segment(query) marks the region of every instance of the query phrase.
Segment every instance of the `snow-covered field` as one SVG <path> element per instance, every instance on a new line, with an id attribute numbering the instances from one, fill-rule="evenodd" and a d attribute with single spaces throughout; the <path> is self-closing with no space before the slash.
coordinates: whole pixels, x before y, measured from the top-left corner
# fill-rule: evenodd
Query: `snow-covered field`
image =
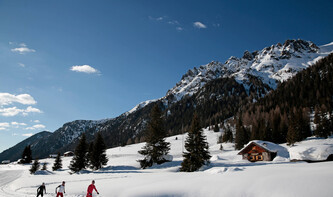
<path id="1" fill-rule="evenodd" d="M 140 169 L 137 160 L 142 157 L 136 152 L 145 144 L 137 144 L 124 147 L 118 147 L 107 150 L 109 161 L 108 166 L 96 172 L 88 170 L 81 173 L 70 175 L 68 167 L 71 157 L 62 158 L 64 170 L 55 172 L 51 171 L 54 159 L 43 159 L 41 163 L 47 162 L 49 171 L 40 171 L 35 175 L 30 175 L 28 170 L 30 166 L 13 164 L 5 165 L 0 165 L 0 197 L 28 197 L 36 196 L 36 190 L 41 183 L 45 181 L 47 193 L 46 197 L 55 196 L 55 189 L 62 181 L 66 181 L 66 197 L 84 197 L 88 186 L 94 178 L 96 186 L 100 193 L 100 197 L 126 196 L 148 197 L 155 196 L 163 197 L 172 196 L 201 196 L 205 197 L 214 196 L 239 196 L 243 197 L 292 196 L 332 196 L 331 186 L 333 182 L 333 162 L 310 163 L 300 162 L 290 162 L 288 156 L 276 158 L 273 162 L 259 162 L 253 163 L 242 160 L 234 149 L 234 145 L 230 143 L 223 144 L 223 151 L 219 150 L 221 144 L 217 144 L 217 139 L 220 134 L 205 130 L 210 147 L 211 156 L 211 165 L 203 167 L 199 172 L 188 173 L 178 172 L 182 159 L 182 154 L 184 142 L 186 135 L 179 135 L 170 137 L 166 140 L 172 143 L 170 153 L 173 157 L 173 161 L 162 165 L 143 170 Z M 320 151 L 332 151 L 333 141 L 330 137 L 329 139 L 311 139 L 300 143 L 290 149 L 291 156 L 321 154 Z M 309 149 L 318 151 L 309 153 Z M 289 149 L 285 144 L 281 146 Z"/>

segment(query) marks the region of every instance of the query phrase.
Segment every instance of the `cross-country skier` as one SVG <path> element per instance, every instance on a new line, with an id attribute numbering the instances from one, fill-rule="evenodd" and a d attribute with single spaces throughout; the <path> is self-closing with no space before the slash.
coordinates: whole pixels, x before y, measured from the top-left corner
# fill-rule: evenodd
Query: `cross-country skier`
<path id="1" fill-rule="evenodd" d="M 63 195 L 65 192 L 65 181 L 63 181 L 62 184 L 57 187 L 55 191 L 57 195 L 55 196 L 58 197 L 63 197 Z M 59 188 L 58 192 L 57 189 L 57 188 Z"/>
<path id="2" fill-rule="evenodd" d="M 93 190 L 95 190 L 97 193 L 98 195 L 99 193 L 96 188 L 94 184 L 96 183 L 94 182 L 96 181 L 92 180 L 92 184 L 89 185 L 87 191 L 87 193 L 86 197 L 92 197 Z"/>
<path id="3" fill-rule="evenodd" d="M 37 190 L 37 197 L 40 195 L 42 196 L 40 197 L 43 197 L 43 194 L 47 192 L 46 191 L 45 185 L 43 182 L 42 184 Z"/>

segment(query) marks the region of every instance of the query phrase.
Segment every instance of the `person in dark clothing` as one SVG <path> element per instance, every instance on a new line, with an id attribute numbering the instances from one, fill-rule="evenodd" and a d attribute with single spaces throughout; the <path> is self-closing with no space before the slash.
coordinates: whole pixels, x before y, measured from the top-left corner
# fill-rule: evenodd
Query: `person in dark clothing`
<path id="1" fill-rule="evenodd" d="M 46 193 L 46 188 L 44 183 L 42 183 L 42 184 L 37 190 L 37 197 L 40 195 L 42 196 L 40 197 L 43 197 L 43 194 Z"/>

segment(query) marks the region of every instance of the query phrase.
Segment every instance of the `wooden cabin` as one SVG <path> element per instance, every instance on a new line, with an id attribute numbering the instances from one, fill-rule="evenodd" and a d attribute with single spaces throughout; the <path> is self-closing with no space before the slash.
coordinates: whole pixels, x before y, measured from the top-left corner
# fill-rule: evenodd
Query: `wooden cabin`
<path id="1" fill-rule="evenodd" d="M 0 163 L 3 164 L 9 164 L 10 162 L 10 160 L 4 160 Z"/>
<path id="2" fill-rule="evenodd" d="M 277 151 L 272 150 L 268 147 L 268 143 L 270 142 L 258 141 L 251 141 L 237 154 L 243 156 L 243 159 L 246 159 L 252 162 L 261 161 L 271 161 L 276 157 L 277 153 Z"/>
<path id="3" fill-rule="evenodd" d="M 49 158 L 56 158 L 57 156 L 57 154 L 51 154 L 50 153 Z"/>
<path id="4" fill-rule="evenodd" d="M 72 151 L 68 151 L 66 152 L 65 152 L 63 156 L 67 157 L 74 156 L 74 153 Z"/>

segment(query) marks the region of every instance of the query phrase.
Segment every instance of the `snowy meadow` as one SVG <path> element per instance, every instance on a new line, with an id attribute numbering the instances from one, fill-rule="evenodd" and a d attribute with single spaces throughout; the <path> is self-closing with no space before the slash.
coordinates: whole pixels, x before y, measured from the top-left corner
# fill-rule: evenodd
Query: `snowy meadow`
<path id="1" fill-rule="evenodd" d="M 11 164 L 5 165 L 0 165 L 0 197 L 7 197 L 11 196 L 20 197 L 36 196 L 36 190 L 43 181 L 46 186 L 46 197 L 56 196 L 55 189 L 62 181 L 66 181 L 66 197 L 84 197 L 88 186 L 92 180 L 96 181 L 96 187 L 100 194 L 94 193 L 94 196 L 107 197 L 143 197 L 192 196 L 196 197 L 219 196 L 265 197 L 270 196 L 332 196 L 330 186 L 333 181 L 333 162 L 308 163 L 304 162 L 289 162 L 293 159 L 312 159 L 320 155 L 324 158 L 333 148 L 333 138 L 324 139 L 310 138 L 290 148 L 284 144 L 280 145 L 285 148 L 286 152 L 277 156 L 273 161 L 250 162 L 242 159 L 242 155 L 237 155 L 238 151 L 234 151 L 234 143 L 224 143 L 222 152 L 217 140 L 221 133 L 215 133 L 206 129 L 204 132 L 207 137 L 210 152 L 212 156 L 210 165 L 202 167 L 198 172 L 187 173 L 179 171 L 180 165 L 183 159 L 182 155 L 186 134 L 169 137 L 165 140 L 171 143 L 170 153 L 173 157 L 173 161 L 142 170 L 137 160 L 143 158 L 138 152 L 145 143 L 129 145 L 124 147 L 118 147 L 107 150 L 109 161 L 107 166 L 98 171 L 84 170 L 77 174 L 70 174 L 68 167 L 72 157 L 62 157 L 63 169 L 58 171 L 52 171 L 53 158 L 40 160 L 40 164 L 47 163 L 47 171 L 38 171 L 35 176 L 29 173 L 30 165 Z"/>

